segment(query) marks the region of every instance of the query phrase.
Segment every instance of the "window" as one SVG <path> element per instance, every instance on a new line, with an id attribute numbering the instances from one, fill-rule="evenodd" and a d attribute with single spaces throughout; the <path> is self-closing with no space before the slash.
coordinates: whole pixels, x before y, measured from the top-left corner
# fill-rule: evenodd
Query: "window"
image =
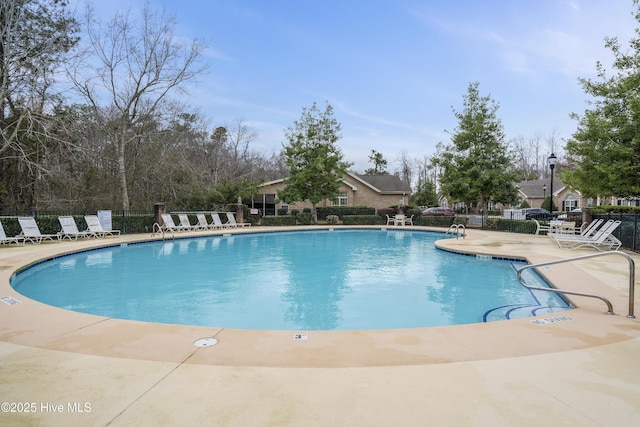
<path id="1" fill-rule="evenodd" d="M 348 197 L 347 192 L 339 192 L 337 198 L 333 199 L 332 204 L 334 206 L 347 206 L 348 201 Z"/>
<path id="2" fill-rule="evenodd" d="M 569 194 L 563 203 L 563 210 L 566 211 L 570 211 L 578 207 L 577 205 L 577 201 L 573 195 Z"/>

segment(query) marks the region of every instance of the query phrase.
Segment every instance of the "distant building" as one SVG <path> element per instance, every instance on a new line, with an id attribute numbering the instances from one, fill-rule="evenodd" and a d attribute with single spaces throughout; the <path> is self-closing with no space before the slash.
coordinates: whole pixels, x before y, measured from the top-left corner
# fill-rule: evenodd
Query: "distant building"
<path id="1" fill-rule="evenodd" d="M 576 208 L 580 208 L 594 205 L 593 200 L 584 198 L 580 192 L 566 186 L 561 180 L 554 178 L 553 203 L 558 211 L 570 211 Z M 517 184 L 518 188 L 518 194 L 521 200 L 525 201 L 533 208 L 540 208 L 545 198 L 550 195 L 550 179 L 541 179 L 543 180 L 524 181 Z"/>
<path id="2" fill-rule="evenodd" d="M 412 193 L 410 185 L 395 175 L 360 175 L 348 172 L 344 176 L 336 197 L 332 199 L 325 199 L 315 206 L 364 206 L 378 209 L 407 204 Z M 287 204 L 277 198 L 278 191 L 285 188 L 284 178 L 264 183 L 258 187 L 258 194 L 252 203 L 252 207 L 259 209 L 265 215 L 276 215 L 278 209 L 285 208 L 300 210 L 313 207 L 309 201 L 298 201 Z"/>

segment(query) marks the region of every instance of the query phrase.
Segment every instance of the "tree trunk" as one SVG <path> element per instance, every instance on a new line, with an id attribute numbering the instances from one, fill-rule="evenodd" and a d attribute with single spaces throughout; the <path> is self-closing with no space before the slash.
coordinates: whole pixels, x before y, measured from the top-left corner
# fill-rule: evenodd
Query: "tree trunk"
<path id="1" fill-rule="evenodd" d="M 121 139 L 118 144 L 118 173 L 119 173 L 122 201 L 122 208 L 125 212 L 130 210 L 129 201 L 127 183 L 126 173 L 125 154 L 125 149 L 126 145 L 125 140 L 125 136 L 121 134 Z"/>

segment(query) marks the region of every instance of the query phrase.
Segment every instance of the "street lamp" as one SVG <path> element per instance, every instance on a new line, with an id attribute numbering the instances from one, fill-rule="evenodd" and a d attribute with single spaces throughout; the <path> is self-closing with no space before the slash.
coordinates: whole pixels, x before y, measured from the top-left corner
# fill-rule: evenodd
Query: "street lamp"
<path id="1" fill-rule="evenodd" d="M 552 152 L 551 154 L 548 158 L 548 164 L 550 168 L 551 172 L 550 189 L 550 210 L 552 214 L 554 205 L 553 200 L 553 184 L 554 170 L 555 166 L 557 163 L 557 158 Z"/>

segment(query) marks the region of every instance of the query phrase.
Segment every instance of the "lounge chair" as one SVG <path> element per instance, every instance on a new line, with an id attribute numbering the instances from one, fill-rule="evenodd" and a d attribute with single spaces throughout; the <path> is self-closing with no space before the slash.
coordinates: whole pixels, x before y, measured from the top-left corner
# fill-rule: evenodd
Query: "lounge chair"
<path id="1" fill-rule="evenodd" d="M 229 228 L 232 226 L 228 223 L 222 223 L 221 219 L 218 213 L 214 211 L 211 215 L 213 220 L 214 226 L 217 228 Z"/>
<path id="2" fill-rule="evenodd" d="M 21 245 L 25 242 L 23 238 L 19 236 L 11 237 L 7 237 L 1 221 L 0 222 L 0 244 L 4 245 L 5 244 L 9 244 L 14 243 L 17 245 Z"/>
<path id="3" fill-rule="evenodd" d="M 182 225 L 176 225 L 173 220 L 172 216 L 169 214 L 161 214 L 164 224 L 162 227 L 163 230 L 168 231 L 173 233 L 174 232 L 187 231 L 191 228 L 186 227 Z"/>
<path id="4" fill-rule="evenodd" d="M 585 246 L 592 247 L 598 250 L 610 250 L 612 249 L 617 250 L 622 244 L 619 239 L 612 235 L 613 231 L 621 224 L 621 221 L 609 220 L 593 234 L 589 236 L 558 234 L 551 237 L 559 247 L 574 250 Z"/>
<path id="5" fill-rule="evenodd" d="M 28 241 L 34 244 L 40 244 L 43 240 L 60 241 L 60 234 L 42 234 L 40 231 L 35 218 L 31 217 L 19 217 L 18 220 L 22 231 L 20 235 L 19 235 L 24 241 Z"/>
<path id="6" fill-rule="evenodd" d="M 214 222 L 208 223 L 205 214 L 200 213 L 196 215 L 198 220 L 196 227 L 201 230 L 211 230 L 216 228 Z"/>
<path id="7" fill-rule="evenodd" d="M 238 223 L 236 222 L 234 214 L 231 212 L 226 212 L 227 220 L 227 224 L 230 224 L 230 227 L 234 228 L 239 227 L 251 226 L 251 224 L 249 223 Z"/>
<path id="8" fill-rule="evenodd" d="M 584 228 L 581 230 L 580 235 L 586 237 L 590 236 L 595 233 L 600 226 L 601 226 L 604 221 L 603 219 L 597 219 L 588 224 L 586 223 L 583 224 Z"/>
<path id="9" fill-rule="evenodd" d="M 62 228 L 60 235 L 63 241 L 66 237 L 70 240 L 77 240 L 77 238 L 88 238 L 97 237 L 96 233 L 89 231 L 79 231 L 75 219 L 71 216 L 59 216 L 58 219 Z"/>
<path id="10" fill-rule="evenodd" d="M 85 215 L 84 219 L 88 227 L 88 231 L 94 233 L 96 237 L 102 238 L 108 236 L 120 236 L 120 230 L 105 230 L 102 226 L 97 215 Z"/>
<path id="11" fill-rule="evenodd" d="M 178 214 L 178 215 L 180 222 L 180 226 L 184 228 L 185 230 L 186 231 L 190 231 L 198 229 L 191 224 L 187 214 Z"/>

